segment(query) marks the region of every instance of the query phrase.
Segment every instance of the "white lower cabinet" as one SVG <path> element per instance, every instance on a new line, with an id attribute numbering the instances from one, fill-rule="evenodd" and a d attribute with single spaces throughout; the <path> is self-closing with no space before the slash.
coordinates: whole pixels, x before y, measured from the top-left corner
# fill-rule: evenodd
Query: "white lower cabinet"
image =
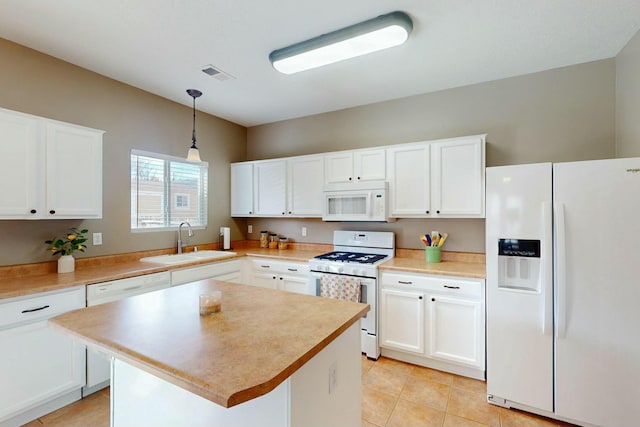
<path id="1" fill-rule="evenodd" d="M 81 388 L 85 383 L 85 347 L 75 340 L 48 327 L 46 319 L 74 309 L 85 307 L 85 286 L 60 291 L 41 293 L 26 297 L 8 299 L 0 301 L 0 370 L 0 426 L 19 426 L 81 398 Z"/>
<path id="2" fill-rule="evenodd" d="M 316 292 L 310 292 L 309 268 L 307 263 L 303 263 L 290 261 L 276 261 L 268 259 L 258 258 L 251 258 L 251 264 L 250 277 L 247 284 L 274 289 L 284 290 L 286 291 L 312 295 Z"/>
<path id="3" fill-rule="evenodd" d="M 415 292 L 392 290 L 383 288 L 381 292 L 380 317 L 388 320 L 380 325 L 381 346 L 384 346 L 419 354 L 424 354 L 425 307 L 424 300 L 425 294 L 422 292 Z"/>
<path id="4" fill-rule="evenodd" d="M 438 276 L 414 273 L 392 272 L 382 270 L 380 282 L 380 344 L 383 355 L 413 363 L 480 379 L 485 379 L 485 320 L 484 280 L 456 277 Z"/>
<path id="5" fill-rule="evenodd" d="M 477 367 L 484 367 L 484 329 L 482 303 L 478 301 L 434 295 L 430 295 L 428 302 L 429 308 L 429 357 L 465 364 Z"/>

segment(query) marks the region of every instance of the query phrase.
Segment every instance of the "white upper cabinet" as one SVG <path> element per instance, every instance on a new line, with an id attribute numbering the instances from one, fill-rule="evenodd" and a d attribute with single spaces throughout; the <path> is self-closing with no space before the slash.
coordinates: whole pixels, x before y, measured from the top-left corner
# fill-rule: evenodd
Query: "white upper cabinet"
<path id="1" fill-rule="evenodd" d="M 387 170 L 388 174 L 391 217 L 424 217 L 430 215 L 430 196 L 431 192 L 430 175 L 430 144 L 415 144 L 410 146 L 405 145 L 393 148 L 387 149 Z"/>
<path id="2" fill-rule="evenodd" d="M 385 180 L 386 176 L 385 159 L 385 149 L 367 149 L 363 150 L 344 151 L 328 153 L 324 155 L 325 165 L 325 184 L 357 182 L 380 180 Z"/>
<path id="3" fill-rule="evenodd" d="M 0 218 L 6 219 L 13 218 L 37 218 L 42 215 L 44 199 L 43 171 L 44 153 L 44 141 L 39 135 L 39 121 L 36 117 L 0 110 L 0 195 Z"/>
<path id="4" fill-rule="evenodd" d="M 279 217 L 285 216 L 304 217 L 322 217 L 322 193 L 324 166 L 322 155 L 310 155 L 262 161 L 254 161 L 231 164 L 231 216 L 238 217 L 256 216 Z"/>
<path id="5" fill-rule="evenodd" d="M 322 188 L 324 180 L 323 155 L 306 156 L 295 157 L 287 159 L 288 167 L 288 195 L 287 214 L 292 216 L 315 217 L 322 217 Z"/>
<path id="6" fill-rule="evenodd" d="M 278 160 L 254 161 L 254 214 L 260 216 L 286 216 L 286 159 L 276 159 Z"/>
<path id="7" fill-rule="evenodd" d="M 485 136 L 476 136 L 475 137 L 459 138 L 432 143 L 432 203 L 436 216 L 445 217 L 484 217 L 485 213 L 484 199 L 485 191 Z"/>
<path id="8" fill-rule="evenodd" d="M 0 192 L 3 196 L 0 200 L 0 219 L 45 219 L 102 218 L 102 131 L 51 120 L 35 116 L 0 109 Z"/>
<path id="9" fill-rule="evenodd" d="M 396 218 L 409 217 L 422 217 L 483 218 L 485 214 L 484 202 L 485 188 L 484 181 L 485 159 L 485 135 L 474 136 L 399 145 L 387 149 L 387 166 L 389 186 L 391 216 Z"/>
<path id="10" fill-rule="evenodd" d="M 102 218 L 102 132 L 57 122 L 46 121 L 45 125 L 47 146 L 46 151 L 46 213 L 52 218 Z"/>
<path id="11" fill-rule="evenodd" d="M 286 216 L 299 217 L 322 217 L 323 189 L 324 184 L 345 184 L 370 181 L 387 181 L 389 185 L 389 209 L 391 218 L 484 218 L 485 212 L 484 202 L 485 135 L 401 144 L 373 149 L 350 150 L 312 155 L 231 164 L 231 215 L 237 217 L 255 216 L 278 217 Z"/>
<path id="12" fill-rule="evenodd" d="M 231 216 L 235 217 L 252 216 L 254 208 L 253 207 L 253 162 L 244 162 L 231 164 Z"/>

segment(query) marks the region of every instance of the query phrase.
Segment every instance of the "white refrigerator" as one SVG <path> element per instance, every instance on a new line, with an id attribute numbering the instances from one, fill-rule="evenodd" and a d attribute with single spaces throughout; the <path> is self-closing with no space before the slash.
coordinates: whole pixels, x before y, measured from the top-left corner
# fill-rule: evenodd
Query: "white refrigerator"
<path id="1" fill-rule="evenodd" d="M 631 426 L 640 424 L 640 158 L 550 164 L 550 163 L 487 168 L 486 183 L 487 339 L 487 393 L 489 403 L 521 409 L 582 425 L 615 426 Z"/>

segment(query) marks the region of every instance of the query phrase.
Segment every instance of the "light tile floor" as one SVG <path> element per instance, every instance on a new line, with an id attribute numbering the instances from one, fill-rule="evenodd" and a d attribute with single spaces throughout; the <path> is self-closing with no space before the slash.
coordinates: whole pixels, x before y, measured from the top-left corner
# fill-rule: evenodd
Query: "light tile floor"
<path id="1" fill-rule="evenodd" d="M 471 379 L 382 357 L 376 362 L 363 357 L 362 362 L 362 427 L 506 427 L 564 427 L 568 424 L 518 411 L 501 408 L 486 403 L 486 386 L 484 382 Z M 106 389 L 40 418 L 25 426 L 29 427 L 109 427 L 109 390 Z"/>

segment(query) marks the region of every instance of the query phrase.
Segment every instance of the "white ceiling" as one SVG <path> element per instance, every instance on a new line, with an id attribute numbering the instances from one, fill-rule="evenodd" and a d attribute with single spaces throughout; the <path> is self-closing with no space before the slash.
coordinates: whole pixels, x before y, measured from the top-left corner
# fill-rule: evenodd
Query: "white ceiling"
<path id="1" fill-rule="evenodd" d="M 205 93 L 197 102 L 197 109 L 245 126 L 250 126 L 456 87 L 616 56 L 640 27 L 640 0 L 334 0 L 312 1 L 290 0 L 55 0 L 1 0 L 0 5 L 0 37 L 7 39 L 150 92 L 186 105 L 193 101 L 185 92 L 187 88 L 197 88 Z M 405 11 L 413 18 L 414 29 L 407 43 L 402 46 L 318 69 L 291 75 L 280 74 L 271 67 L 268 57 L 270 51 L 395 10 Z M 201 66 L 211 63 L 236 78 L 221 82 L 201 72 Z"/>

